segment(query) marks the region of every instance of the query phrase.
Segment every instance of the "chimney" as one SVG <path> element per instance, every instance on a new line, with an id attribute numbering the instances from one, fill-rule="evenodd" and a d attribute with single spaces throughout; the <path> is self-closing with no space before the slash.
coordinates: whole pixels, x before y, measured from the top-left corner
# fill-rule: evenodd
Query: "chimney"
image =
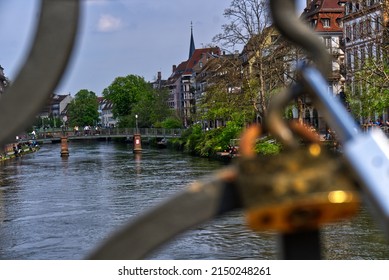
<path id="1" fill-rule="evenodd" d="M 162 77 L 161 76 L 161 71 L 158 71 L 157 80 L 160 81 L 161 81 Z"/>
<path id="2" fill-rule="evenodd" d="M 176 65 L 173 65 L 172 68 L 172 72 L 175 73 L 176 71 Z"/>

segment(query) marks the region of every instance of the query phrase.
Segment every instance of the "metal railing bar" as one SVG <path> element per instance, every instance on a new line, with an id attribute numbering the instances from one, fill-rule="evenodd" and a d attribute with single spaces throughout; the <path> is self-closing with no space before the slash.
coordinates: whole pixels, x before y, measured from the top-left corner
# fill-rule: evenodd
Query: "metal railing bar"
<path id="1" fill-rule="evenodd" d="M 45 103 L 49 95 L 53 93 L 68 63 L 75 41 L 79 19 L 80 4 L 80 0 L 42 0 L 39 20 L 35 37 L 27 59 L 11 87 L 1 96 L 0 103 L 0 128 L 0 145 L 8 142 L 14 140 L 15 135 L 22 131 L 34 118 L 36 114 Z"/>

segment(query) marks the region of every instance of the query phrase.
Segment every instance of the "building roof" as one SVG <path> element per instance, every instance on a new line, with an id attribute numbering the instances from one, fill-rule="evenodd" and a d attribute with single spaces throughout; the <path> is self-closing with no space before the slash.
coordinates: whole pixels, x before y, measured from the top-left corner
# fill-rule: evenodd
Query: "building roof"
<path id="1" fill-rule="evenodd" d="M 193 34 L 193 27 L 191 24 L 191 31 L 190 46 L 188 59 L 190 59 L 193 54 L 195 50 L 195 46 Z"/>
<path id="2" fill-rule="evenodd" d="M 181 62 L 177 67 L 173 66 L 173 71 L 171 75 L 168 80 L 168 84 L 169 82 L 171 84 L 176 82 L 178 78 L 179 78 L 183 75 L 191 75 L 197 71 L 196 67 L 201 61 L 205 65 L 209 58 L 220 55 L 220 49 L 217 47 L 209 47 L 211 48 L 207 48 L 195 49 L 195 50 L 189 60 Z"/>
<path id="3" fill-rule="evenodd" d="M 184 72 L 186 68 L 187 62 L 189 61 L 183 61 L 177 66 L 173 66 L 173 71 L 171 75 L 168 80 L 170 81 L 168 82 L 172 82 L 174 83 Z"/>
<path id="4" fill-rule="evenodd" d="M 98 97 L 98 101 L 102 111 L 108 110 L 112 110 L 113 106 L 114 107 L 113 103 L 109 100 L 103 97 Z"/>
<path id="5" fill-rule="evenodd" d="M 304 10 L 301 16 L 303 19 L 309 21 L 315 32 L 321 32 L 325 33 L 334 32 L 342 32 L 342 28 L 340 24 L 341 19 L 344 15 L 344 8 L 338 4 L 338 0 L 312 0 L 307 6 Z M 330 21 L 329 26 L 325 26 L 323 19 L 329 19 Z"/>
<path id="6" fill-rule="evenodd" d="M 62 102 L 65 98 L 69 97 L 70 94 L 66 95 L 59 95 L 55 94 L 51 96 L 51 104 L 57 104 Z"/>
<path id="7" fill-rule="evenodd" d="M 220 55 L 220 49 L 217 47 L 213 47 L 209 48 L 206 48 L 196 49 L 193 54 L 187 62 L 184 74 L 192 74 L 194 71 L 195 66 L 201 61 L 205 62 L 211 57 L 214 55 Z"/>

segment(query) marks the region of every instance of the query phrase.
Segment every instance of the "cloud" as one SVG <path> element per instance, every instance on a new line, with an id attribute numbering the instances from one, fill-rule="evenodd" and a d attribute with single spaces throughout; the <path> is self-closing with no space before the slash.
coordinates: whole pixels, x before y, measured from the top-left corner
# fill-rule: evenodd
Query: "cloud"
<path id="1" fill-rule="evenodd" d="M 121 28 L 122 26 L 122 20 L 119 18 L 115 17 L 111 15 L 106 14 L 100 16 L 97 27 L 98 31 L 103 32 L 110 32 L 115 31 Z"/>

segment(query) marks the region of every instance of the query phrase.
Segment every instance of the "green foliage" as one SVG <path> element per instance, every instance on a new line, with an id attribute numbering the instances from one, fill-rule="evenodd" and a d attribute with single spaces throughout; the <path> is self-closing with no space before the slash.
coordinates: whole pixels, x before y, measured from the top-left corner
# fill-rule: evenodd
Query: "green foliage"
<path id="1" fill-rule="evenodd" d="M 179 118 L 175 117 L 172 116 L 167 118 L 162 122 L 161 123 L 161 127 L 164 128 L 168 129 L 181 128 L 183 127 L 182 122 Z"/>
<path id="2" fill-rule="evenodd" d="M 201 117 L 202 120 L 223 120 L 228 121 L 233 119 L 232 115 L 240 115 L 247 121 L 253 120 L 255 113 L 254 108 L 251 101 L 253 98 L 249 92 L 245 90 L 245 93 L 229 93 L 225 85 L 226 81 L 219 81 L 219 84 L 214 84 L 207 89 L 206 95 L 202 98 L 201 103 L 199 106 L 200 112 L 202 112 Z"/>
<path id="3" fill-rule="evenodd" d="M 52 115 L 47 119 L 46 120 L 46 124 L 52 128 L 57 128 L 61 127 L 62 123 L 63 124 L 62 120 L 58 117 L 53 117 Z"/>
<path id="4" fill-rule="evenodd" d="M 132 115 L 133 117 L 136 113 L 138 116 L 138 122 L 140 127 L 161 127 L 162 125 L 161 123 L 167 118 L 171 117 L 173 114 L 167 104 L 169 93 L 167 90 L 153 90 L 149 92 L 145 92 L 140 98 L 139 101 L 134 104 Z"/>
<path id="5" fill-rule="evenodd" d="M 118 127 L 122 128 L 135 127 L 135 116 L 129 115 L 125 115 L 127 116 L 122 116 L 118 117 L 118 124 L 117 122 Z"/>
<path id="6" fill-rule="evenodd" d="M 237 118 L 233 121 L 228 122 L 226 126 L 215 129 L 204 131 L 200 125 L 195 125 L 185 131 L 181 138 L 175 141 L 175 145 L 178 146 L 184 145 L 185 151 L 189 152 L 189 153 L 205 157 L 211 157 L 217 153 L 228 149 L 231 143 L 231 140 L 240 138 L 240 136 L 244 128 L 240 117 L 235 117 Z M 282 149 L 282 145 L 272 138 L 267 137 L 262 139 L 255 145 L 255 150 L 258 154 L 267 155 L 272 155 L 280 153 Z"/>
<path id="7" fill-rule="evenodd" d="M 98 102 L 96 94 L 94 92 L 84 89 L 79 91 L 69 105 L 68 113 L 70 126 L 79 125 L 77 126 L 93 125 L 97 123 L 99 119 L 98 106 Z"/>
<path id="8" fill-rule="evenodd" d="M 136 103 L 140 101 L 142 96 L 146 95 L 148 96 L 152 91 L 151 86 L 143 79 L 145 78 L 135 75 L 129 75 L 125 77 L 117 77 L 112 83 L 109 87 L 105 88 L 103 92 L 103 96 L 112 102 L 114 106 L 112 112 L 115 118 L 117 117 L 130 116 L 133 114 L 133 108 Z"/>
<path id="9" fill-rule="evenodd" d="M 154 90 L 149 83 L 146 82 L 143 77 L 141 77 L 134 75 L 129 75 L 125 77 L 117 77 L 111 85 L 103 91 L 103 96 L 111 101 L 114 106 L 112 111 L 115 118 L 118 118 L 118 123 L 119 127 L 135 127 L 136 120 L 136 116 L 138 116 L 138 127 L 159 127 L 161 122 L 172 115 L 172 113 L 167 104 L 169 93 L 167 90 Z"/>
<path id="10" fill-rule="evenodd" d="M 222 133 L 223 128 L 216 128 L 218 129 L 213 129 L 209 131 L 204 132 L 199 142 L 195 145 L 195 150 L 194 148 L 195 153 L 199 155 L 204 157 L 208 157 L 216 153 L 217 152 L 222 150 L 222 147 L 220 141 L 219 143 L 220 136 Z"/>
<path id="11" fill-rule="evenodd" d="M 62 120 L 58 117 L 54 117 L 51 115 L 48 117 L 37 117 L 35 118 L 33 123 L 32 126 L 33 127 L 40 128 L 58 128 L 63 124 Z M 32 130 L 32 128 L 31 127 L 31 132 Z"/>
<path id="12" fill-rule="evenodd" d="M 195 153 L 196 149 L 196 147 L 203 137 L 203 132 L 201 126 L 202 125 L 192 125 L 182 136 L 182 138 L 185 139 L 185 150 L 189 152 L 190 153 Z"/>
<path id="13" fill-rule="evenodd" d="M 280 153 L 282 149 L 282 145 L 273 139 L 269 138 L 264 138 L 257 143 L 255 147 L 255 150 L 257 154 L 268 155 L 274 155 Z"/>
<path id="14" fill-rule="evenodd" d="M 389 66 L 383 61 L 370 59 L 365 61 L 364 62 L 361 69 L 355 73 L 354 84 L 354 90 L 348 88 L 347 101 L 353 115 L 357 117 L 361 117 L 365 119 L 369 118 L 373 118 L 377 115 L 381 115 L 383 111 L 389 107 Z"/>
<path id="15" fill-rule="evenodd" d="M 227 150 L 232 138 L 233 139 L 238 138 L 241 132 L 243 127 L 239 121 L 229 121 L 226 126 L 214 129 L 208 131 L 204 131 L 201 127 L 201 125 L 197 125 L 193 126 L 189 129 L 186 132 L 182 137 L 185 143 L 185 149 L 187 152 L 205 157 L 213 156 L 218 152 L 225 150 Z"/>

